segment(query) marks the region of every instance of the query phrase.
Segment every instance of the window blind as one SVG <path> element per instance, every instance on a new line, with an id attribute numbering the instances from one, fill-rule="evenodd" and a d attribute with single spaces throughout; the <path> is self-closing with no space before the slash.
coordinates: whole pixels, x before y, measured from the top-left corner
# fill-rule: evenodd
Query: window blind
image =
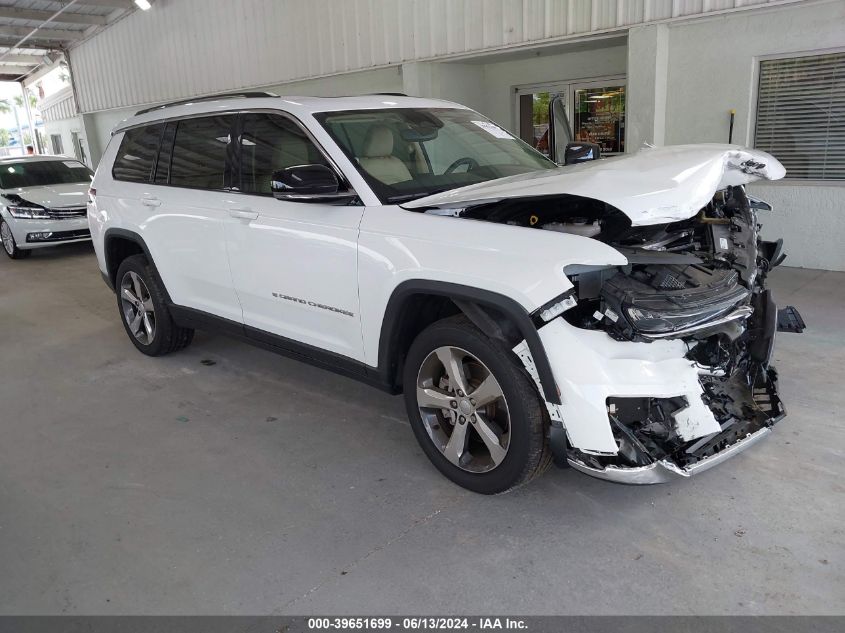
<path id="1" fill-rule="evenodd" d="M 786 178 L 821 180 L 845 180 L 845 52 L 761 61 L 760 66 L 755 143 L 755 147 L 771 153 L 782 162 L 787 171 Z"/>

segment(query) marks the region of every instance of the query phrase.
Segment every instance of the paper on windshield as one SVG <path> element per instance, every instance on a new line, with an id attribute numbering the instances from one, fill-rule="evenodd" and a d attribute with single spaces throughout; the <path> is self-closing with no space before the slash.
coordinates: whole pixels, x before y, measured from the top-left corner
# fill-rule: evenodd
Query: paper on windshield
<path id="1" fill-rule="evenodd" d="M 512 135 L 503 129 L 492 123 L 487 121 L 479 121 L 473 120 L 472 123 L 484 130 L 493 136 L 499 138 L 513 140 L 514 138 Z"/>

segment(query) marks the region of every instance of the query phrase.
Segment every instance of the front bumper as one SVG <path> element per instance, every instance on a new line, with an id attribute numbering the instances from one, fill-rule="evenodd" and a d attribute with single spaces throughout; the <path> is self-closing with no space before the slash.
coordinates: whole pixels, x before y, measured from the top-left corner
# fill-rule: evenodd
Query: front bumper
<path id="1" fill-rule="evenodd" d="M 52 220 L 39 220 L 23 219 L 7 217 L 6 220 L 11 230 L 18 248 L 23 250 L 47 247 L 59 244 L 87 241 L 91 240 L 87 216 L 82 216 L 68 219 Z"/>
<path id="2" fill-rule="evenodd" d="M 576 458 L 567 458 L 568 463 L 577 470 L 595 477 L 618 483 L 633 484 L 657 484 L 685 478 L 705 471 L 742 452 L 766 438 L 771 432 L 771 427 L 765 427 L 729 446 L 713 456 L 701 460 L 685 468 L 680 467 L 669 459 L 662 459 L 646 466 L 634 467 L 628 467 L 606 466 L 602 468 L 591 467 Z"/>
<path id="3" fill-rule="evenodd" d="M 688 358 L 689 344 L 679 339 L 648 342 L 616 341 L 603 332 L 579 329 L 559 318 L 539 329 L 561 396 L 562 405 L 547 404 L 553 423 L 565 429 L 567 443 L 565 459 L 577 470 L 610 481 L 635 484 L 661 483 L 698 474 L 751 447 L 768 435 L 772 426 L 786 415 L 777 391 L 777 372 L 767 365 L 774 331 L 760 339 L 764 359 L 755 360 L 750 356 L 727 377 L 714 368 L 704 367 Z M 653 432 L 660 417 L 663 434 Z"/>

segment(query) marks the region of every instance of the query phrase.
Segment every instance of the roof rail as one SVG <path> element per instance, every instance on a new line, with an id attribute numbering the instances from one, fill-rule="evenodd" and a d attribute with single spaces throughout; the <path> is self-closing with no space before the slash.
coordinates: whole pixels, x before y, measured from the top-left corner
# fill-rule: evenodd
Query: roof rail
<path id="1" fill-rule="evenodd" d="M 136 116 L 161 109 L 198 102 L 205 101 L 216 100 L 226 98 L 246 98 L 269 97 L 279 97 L 275 93 L 259 91 L 253 91 L 249 92 L 233 92 L 213 94 L 175 101 L 150 107 L 140 110 L 135 113 Z"/>

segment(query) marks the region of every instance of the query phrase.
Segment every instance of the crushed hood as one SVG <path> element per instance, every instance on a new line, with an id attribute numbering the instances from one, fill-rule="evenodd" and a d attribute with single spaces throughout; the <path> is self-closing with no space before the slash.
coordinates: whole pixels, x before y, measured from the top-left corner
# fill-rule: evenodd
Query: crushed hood
<path id="1" fill-rule="evenodd" d="M 785 169 L 777 159 L 765 152 L 732 145 L 696 144 L 661 147 L 646 147 L 633 154 L 599 160 L 572 166 L 497 179 L 429 196 L 403 204 L 407 209 L 459 208 L 513 198 L 558 195 L 573 195 L 596 199 L 617 208 L 628 216 L 634 225 L 660 224 L 687 219 L 693 216 L 711 200 L 716 192 L 728 186 L 742 185 L 758 180 L 776 180 L 784 177 Z"/>
<path id="2" fill-rule="evenodd" d="M 7 189 L 2 191 L 3 196 L 18 196 L 25 201 L 49 208 L 64 208 L 68 207 L 77 208 L 87 207 L 87 193 L 91 182 L 82 183 L 60 184 L 42 186 Z"/>

